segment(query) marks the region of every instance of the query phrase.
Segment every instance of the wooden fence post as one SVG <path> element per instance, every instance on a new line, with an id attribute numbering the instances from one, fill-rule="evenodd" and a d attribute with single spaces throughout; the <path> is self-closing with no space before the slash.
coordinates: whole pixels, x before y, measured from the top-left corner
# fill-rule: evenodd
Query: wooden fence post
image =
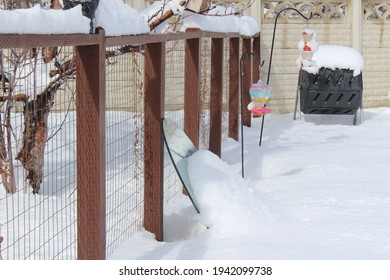
<path id="1" fill-rule="evenodd" d="M 230 38 L 229 41 L 229 123 L 228 136 L 238 141 L 239 110 L 240 104 L 239 97 L 239 48 L 240 42 L 239 38 Z"/>
<path id="2" fill-rule="evenodd" d="M 200 57 L 201 47 L 201 42 L 200 38 L 196 38 L 192 39 L 187 39 L 185 46 L 185 82 L 184 113 L 184 131 L 188 136 L 193 143 L 196 148 L 199 148 L 199 128 L 200 106 L 200 86 L 201 88 L 200 75 L 201 61 Z"/>
<path id="3" fill-rule="evenodd" d="M 146 230 L 155 234 L 157 240 L 163 241 L 163 182 L 164 150 L 161 120 L 164 116 L 165 86 L 165 42 L 157 43 L 146 44 L 145 49 L 145 76 L 144 82 L 145 87 L 144 108 L 144 226 Z"/>
<path id="4" fill-rule="evenodd" d="M 223 38 L 212 38 L 211 55 L 211 77 L 210 100 L 210 129 L 209 150 L 220 157 L 221 157 L 222 117 L 223 78 Z"/>
<path id="5" fill-rule="evenodd" d="M 243 102 L 242 106 L 243 118 L 243 125 L 248 126 L 246 127 L 251 127 L 251 113 L 247 108 L 248 105 L 251 101 L 249 93 L 249 91 L 251 83 L 251 65 L 252 57 L 250 56 L 246 56 L 243 61 L 242 71 L 241 76 L 242 74 L 242 86 Z M 242 51 L 243 54 L 251 51 L 251 38 L 243 38 Z"/>
<path id="6" fill-rule="evenodd" d="M 252 42 L 253 48 L 253 52 L 259 64 L 260 62 L 261 65 L 260 49 L 260 38 L 259 36 L 253 38 L 253 44 Z M 255 83 L 258 81 L 259 77 L 259 65 L 258 66 L 255 59 L 253 59 L 252 74 L 252 82 Z"/>
<path id="7" fill-rule="evenodd" d="M 76 46 L 77 70 L 76 88 L 77 96 L 77 181 L 77 237 L 78 259 L 105 259 L 106 255 L 106 201 L 105 184 L 106 180 L 105 175 L 105 129 L 105 33 L 103 29 L 98 29 L 98 34 L 100 43 L 98 45 Z"/>

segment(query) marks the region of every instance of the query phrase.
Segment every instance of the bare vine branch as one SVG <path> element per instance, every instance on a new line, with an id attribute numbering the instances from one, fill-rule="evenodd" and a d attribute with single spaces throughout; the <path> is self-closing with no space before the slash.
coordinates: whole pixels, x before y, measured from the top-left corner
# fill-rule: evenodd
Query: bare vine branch
<path id="1" fill-rule="evenodd" d="M 165 12 L 161 17 L 149 24 L 150 30 L 153 30 L 162 23 L 174 15 L 174 12 L 171 10 L 169 10 Z M 184 6 L 186 3 L 186 1 L 182 1 L 178 4 L 181 6 Z"/>

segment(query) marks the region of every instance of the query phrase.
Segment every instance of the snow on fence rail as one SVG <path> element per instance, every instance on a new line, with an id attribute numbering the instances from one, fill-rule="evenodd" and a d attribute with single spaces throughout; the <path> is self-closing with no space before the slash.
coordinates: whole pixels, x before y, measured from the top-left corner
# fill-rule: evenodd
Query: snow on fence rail
<path id="1" fill-rule="evenodd" d="M 240 53 L 255 47 L 254 51 L 259 55 L 259 36 L 241 38 L 238 34 L 212 33 L 193 30 L 184 33 L 111 37 L 106 37 L 103 29 L 98 29 L 96 34 L 78 35 L 0 35 L 0 116 L 1 125 L 0 142 L 1 176 L 0 201 L 0 235 L 3 239 L 0 245 L 0 256 L 5 259 L 105 259 L 129 236 L 142 226 L 156 235 L 156 239 L 163 240 L 163 204 L 180 191 L 182 187 L 164 150 L 160 122 L 163 117 L 170 117 L 183 128 L 197 147 L 207 148 L 220 156 L 223 134 L 238 140 L 239 106 L 238 74 Z M 252 75 L 246 75 L 242 87 L 249 87 Z M 250 73 L 251 58 L 244 61 L 246 73 Z M 250 118 L 245 121 L 250 126 Z"/>

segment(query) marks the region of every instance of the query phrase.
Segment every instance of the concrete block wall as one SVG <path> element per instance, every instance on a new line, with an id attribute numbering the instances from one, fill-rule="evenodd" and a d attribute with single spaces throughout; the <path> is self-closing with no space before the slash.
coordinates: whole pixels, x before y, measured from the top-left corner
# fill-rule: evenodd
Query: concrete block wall
<path id="1" fill-rule="evenodd" d="M 316 30 L 318 43 L 350 46 L 355 48 L 361 52 L 365 61 L 365 67 L 363 71 L 363 107 L 373 107 L 390 106 L 390 56 L 390 0 L 364 0 L 360 1 L 352 0 L 325 0 L 320 2 L 310 1 L 282 1 L 258 0 L 244 14 L 256 18 L 261 26 L 261 60 L 266 60 L 263 69 L 263 81 L 267 78 L 274 23 L 271 12 L 276 12 L 285 7 L 292 6 L 302 10 L 312 11 L 317 15 L 307 23 L 304 19 L 281 16 L 278 20 L 270 79 L 270 84 L 272 88 L 272 98 L 268 104 L 277 113 L 288 113 L 293 112 L 294 108 L 299 69 L 295 62 L 299 55 L 297 45 L 301 38 L 302 31 L 307 27 Z M 137 9 L 145 8 L 152 1 L 146 0 L 126 0 L 131 6 Z"/>
<path id="2" fill-rule="evenodd" d="M 364 87 L 364 107 L 373 107 L 390 106 L 390 21 L 390 1 L 379 1 L 363 0 L 364 10 L 362 29 L 362 53 L 365 60 L 365 66 L 363 79 Z"/>
<path id="3" fill-rule="evenodd" d="M 270 73 L 270 84 L 272 88 L 272 98 L 268 105 L 278 113 L 292 113 L 294 108 L 299 69 L 296 64 L 296 60 L 299 56 L 297 45 L 301 37 L 302 31 L 307 27 L 315 30 L 317 34 L 316 38 L 319 44 L 326 44 L 343 45 L 353 47 L 361 51 L 366 64 L 363 73 L 363 107 L 373 107 L 390 106 L 390 51 L 390 2 L 375 0 L 364 0 L 360 3 L 354 0 L 324 1 L 318 5 L 311 1 L 269 1 L 263 0 L 261 7 L 262 11 L 261 36 L 261 59 L 265 60 L 263 80 L 267 77 L 274 24 L 273 12 L 277 12 L 284 7 L 292 6 L 313 11 L 319 15 L 307 22 L 303 19 L 280 16 L 277 25 L 271 72 Z M 339 16 L 333 17 L 332 13 L 342 12 Z M 356 14 L 355 8 L 360 9 Z M 352 18 L 357 15 L 358 19 Z"/>

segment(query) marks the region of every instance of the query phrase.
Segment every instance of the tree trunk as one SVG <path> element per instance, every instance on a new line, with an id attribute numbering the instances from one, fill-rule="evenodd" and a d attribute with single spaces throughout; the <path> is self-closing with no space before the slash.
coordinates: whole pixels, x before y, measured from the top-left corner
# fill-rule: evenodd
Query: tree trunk
<path id="1" fill-rule="evenodd" d="M 60 0 L 51 0 L 50 10 L 51 9 L 63 9 L 63 8 L 60 2 L 58 1 Z"/>
<path id="2" fill-rule="evenodd" d="M 0 170 L 2 182 L 7 194 L 12 194 L 16 192 L 16 184 L 14 176 L 12 158 L 12 154 L 10 140 L 10 136 L 8 133 L 10 132 L 9 113 L 8 102 L 7 100 L 6 110 L 6 114 L 7 114 L 4 125 L 1 121 L 1 115 L 0 120 L 1 125 L 0 130 L 0 157 L 1 163 Z M 4 127 L 6 130 L 7 134 L 7 145 L 4 136 Z"/>
<path id="3" fill-rule="evenodd" d="M 54 96 L 56 91 L 60 87 L 61 83 L 60 82 L 48 87 L 44 92 L 37 96 L 37 98 L 28 102 L 24 107 L 24 119 L 23 146 L 18 154 L 17 159 L 20 160 L 23 166 L 28 171 L 27 179 L 33 190 L 33 194 L 38 193 L 43 177 L 44 158 L 45 146 L 48 134 L 47 127 L 47 122 L 49 113 L 54 103 Z"/>

